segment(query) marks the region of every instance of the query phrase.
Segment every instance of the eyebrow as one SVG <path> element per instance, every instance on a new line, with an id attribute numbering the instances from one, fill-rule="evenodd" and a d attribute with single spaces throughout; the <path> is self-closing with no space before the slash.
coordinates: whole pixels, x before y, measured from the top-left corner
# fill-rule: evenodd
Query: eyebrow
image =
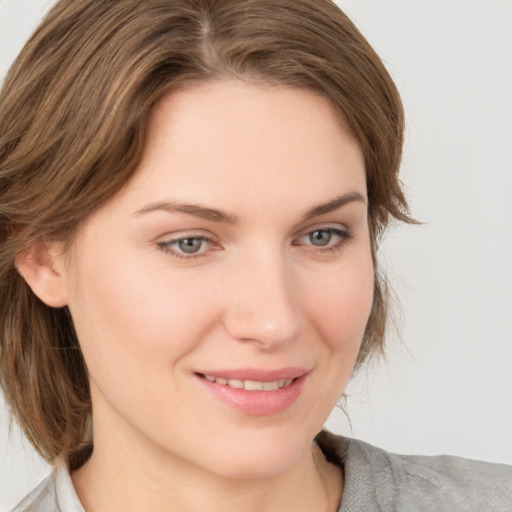
<path id="1" fill-rule="evenodd" d="M 349 193 L 339 196 L 328 202 L 315 207 L 310 210 L 304 215 L 303 220 L 308 220 L 315 217 L 334 211 L 350 203 L 355 202 L 367 203 L 365 196 L 358 192 L 349 192 Z"/>
<path id="2" fill-rule="evenodd" d="M 216 209 L 210 208 L 197 204 L 188 204 L 176 202 L 158 202 L 156 203 L 152 203 L 137 211 L 135 215 L 138 215 L 160 210 L 171 212 L 185 213 L 186 214 L 196 216 L 208 220 L 221 223 L 230 224 L 236 224 L 237 220 L 235 215 Z"/>
<path id="3" fill-rule="evenodd" d="M 173 213 L 183 213 L 205 219 L 211 221 L 233 225 L 237 223 L 237 218 L 234 214 L 216 209 L 211 208 L 198 204 L 190 204 L 171 201 L 172 202 L 164 201 L 160 202 L 152 203 L 135 212 L 136 216 L 160 210 L 167 211 Z M 354 202 L 367 203 L 365 196 L 358 192 L 349 192 L 325 203 L 314 207 L 306 212 L 303 217 L 303 221 L 334 211 L 350 203 Z"/>

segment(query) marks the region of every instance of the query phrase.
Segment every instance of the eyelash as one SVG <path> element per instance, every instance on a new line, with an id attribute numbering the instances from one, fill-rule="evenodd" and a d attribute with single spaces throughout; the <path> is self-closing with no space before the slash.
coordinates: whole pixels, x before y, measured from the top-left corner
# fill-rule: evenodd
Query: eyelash
<path id="1" fill-rule="evenodd" d="M 201 250 L 200 252 L 187 254 L 171 247 L 187 240 L 198 240 L 211 246 L 215 246 L 215 242 L 211 238 L 202 235 L 196 236 L 192 235 L 178 238 L 167 241 L 159 242 L 156 245 L 164 252 L 179 260 L 191 260 L 204 257 L 207 250 Z M 315 246 L 312 244 L 293 243 L 294 246 L 305 245 L 309 245 L 312 247 L 316 247 L 315 252 L 324 254 L 336 252 L 342 249 L 349 240 L 353 239 L 353 234 L 347 231 L 331 227 L 325 227 L 312 230 L 299 237 L 299 241 L 318 232 L 324 232 L 339 238 L 333 245 L 325 246 Z"/>

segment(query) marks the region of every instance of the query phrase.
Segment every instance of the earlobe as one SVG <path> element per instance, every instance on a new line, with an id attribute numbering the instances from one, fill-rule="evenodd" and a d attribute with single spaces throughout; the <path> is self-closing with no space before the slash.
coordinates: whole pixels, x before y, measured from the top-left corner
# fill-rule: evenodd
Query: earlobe
<path id="1" fill-rule="evenodd" d="M 18 253 L 15 260 L 15 264 L 18 271 L 35 294 L 47 305 L 56 308 L 62 307 L 67 305 L 67 292 L 62 252 L 62 244 L 55 242 L 38 242 Z"/>

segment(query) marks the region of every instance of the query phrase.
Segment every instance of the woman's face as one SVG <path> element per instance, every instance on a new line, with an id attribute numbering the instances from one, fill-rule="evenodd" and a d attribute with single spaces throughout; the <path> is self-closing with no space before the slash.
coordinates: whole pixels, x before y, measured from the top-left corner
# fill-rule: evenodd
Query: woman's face
<path id="1" fill-rule="evenodd" d="M 149 122 L 147 145 L 137 173 L 122 192 L 86 221 L 68 255 L 63 276 L 69 306 L 90 375 L 96 451 L 125 450 L 133 457 L 156 456 L 193 465 L 224 476 L 270 476 L 289 470 L 304 457 L 347 383 L 355 361 L 372 304 L 373 272 L 367 217 L 365 169 L 359 148 L 341 126 L 327 100 L 304 90 L 246 85 L 240 82 L 223 82 L 203 85 L 171 93 L 156 105 Z"/>

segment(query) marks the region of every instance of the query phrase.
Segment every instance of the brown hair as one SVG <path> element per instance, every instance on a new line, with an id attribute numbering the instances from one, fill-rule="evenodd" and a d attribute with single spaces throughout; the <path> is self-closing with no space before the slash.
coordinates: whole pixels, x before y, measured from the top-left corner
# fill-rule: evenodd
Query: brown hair
<path id="1" fill-rule="evenodd" d="M 153 104 L 168 91 L 194 81 L 232 78 L 315 90 L 329 99 L 365 155 L 372 250 L 376 268 L 374 303 L 356 365 L 358 369 L 370 354 L 382 351 L 387 309 L 386 289 L 378 271 L 375 255 L 380 236 L 392 217 L 408 222 L 407 207 L 397 175 L 401 157 L 404 123 L 401 101 L 394 84 L 378 56 L 348 18 L 329 0 L 62 0 L 55 5 L 28 42 L 7 75 L 0 98 L 0 380 L 8 405 L 37 451 L 50 462 L 58 456 L 68 456 L 72 468 L 81 465 L 92 445 L 83 446 L 91 407 L 87 373 L 67 307 L 55 310 L 38 300 L 15 269 L 15 255 L 34 242 L 55 239 L 69 241 L 82 221 L 123 187 L 136 168 L 144 145 L 147 118 Z"/>

